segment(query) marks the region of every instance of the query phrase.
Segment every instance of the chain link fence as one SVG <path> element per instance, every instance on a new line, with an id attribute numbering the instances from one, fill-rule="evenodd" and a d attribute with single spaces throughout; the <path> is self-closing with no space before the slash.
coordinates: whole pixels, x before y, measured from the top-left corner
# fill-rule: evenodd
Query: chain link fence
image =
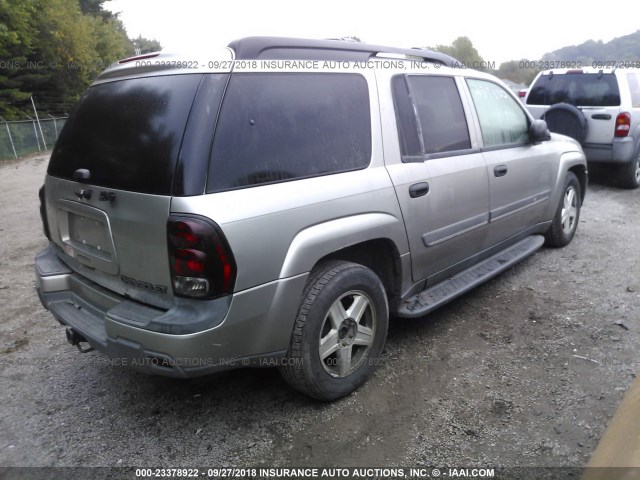
<path id="1" fill-rule="evenodd" d="M 42 118 L 38 121 L 33 119 L 21 121 L 0 121 L 0 160 L 14 159 L 34 153 L 51 150 L 57 139 L 58 135 L 66 121 L 66 117 L 53 117 L 49 116 L 49 118 Z"/>

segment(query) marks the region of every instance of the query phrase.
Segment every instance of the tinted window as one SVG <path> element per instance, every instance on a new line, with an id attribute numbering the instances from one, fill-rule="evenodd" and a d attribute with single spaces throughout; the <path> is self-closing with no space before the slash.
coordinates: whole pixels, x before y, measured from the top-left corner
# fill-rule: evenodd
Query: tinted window
<path id="1" fill-rule="evenodd" d="M 371 127 L 368 90 L 366 81 L 362 76 L 354 74 L 237 74 L 232 76 L 223 103 L 214 140 L 207 191 L 217 191 L 365 168 L 369 164 L 371 155 Z"/>
<path id="2" fill-rule="evenodd" d="M 563 102 L 578 106 L 620 106 L 620 94 L 615 74 L 587 73 L 568 73 L 565 74 L 541 75 L 532 87 L 526 103 L 532 105 L 551 105 Z"/>
<path id="3" fill-rule="evenodd" d="M 424 147 L 424 153 L 427 154 L 467 149 L 471 147 L 469 133 L 460 97 L 454 79 L 449 77 L 423 76 L 408 76 L 409 88 L 417 114 Z"/>
<path id="4" fill-rule="evenodd" d="M 89 88 L 64 126 L 51 157 L 48 173 L 54 176 L 70 179 L 76 169 L 89 169 L 91 176 L 90 183 L 111 188 L 156 194 L 170 194 L 173 174 L 186 122 L 201 75 L 176 75 L 125 80 L 102 84 Z"/>
<path id="5" fill-rule="evenodd" d="M 516 100 L 508 94 L 506 90 L 498 85 L 488 81 L 473 79 L 466 79 L 477 113 L 482 133 L 484 147 L 514 144 L 520 144 L 528 141 L 528 118 Z"/>
<path id="6" fill-rule="evenodd" d="M 412 156 L 423 155 L 422 147 L 418 133 L 418 129 L 416 116 L 404 76 L 396 76 L 392 78 L 392 87 L 395 111 L 400 147 L 402 156 Z"/>

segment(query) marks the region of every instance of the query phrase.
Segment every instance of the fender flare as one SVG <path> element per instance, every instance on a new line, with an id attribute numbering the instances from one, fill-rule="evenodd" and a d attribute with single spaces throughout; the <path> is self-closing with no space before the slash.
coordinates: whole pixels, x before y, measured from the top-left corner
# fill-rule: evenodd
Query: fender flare
<path id="1" fill-rule="evenodd" d="M 396 246 L 401 254 L 408 252 L 408 247 L 403 220 L 387 213 L 368 213 L 331 220 L 309 227 L 299 232 L 292 241 L 287 252 L 279 277 L 286 278 L 310 271 L 320 259 L 334 252 L 362 242 L 379 239 L 387 239 L 392 241 Z"/>

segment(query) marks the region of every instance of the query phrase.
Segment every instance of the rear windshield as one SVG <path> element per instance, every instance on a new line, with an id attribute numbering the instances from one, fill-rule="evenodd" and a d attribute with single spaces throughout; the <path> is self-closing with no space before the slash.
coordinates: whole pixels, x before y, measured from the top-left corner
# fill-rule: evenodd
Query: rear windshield
<path id="1" fill-rule="evenodd" d="M 620 94 L 615 74 L 587 73 L 568 73 L 562 74 L 541 75 L 532 87 L 527 100 L 527 105 L 551 105 L 564 102 L 577 106 L 590 106 L 599 107 L 620 105 Z"/>
<path id="2" fill-rule="evenodd" d="M 131 79 L 102 84 L 89 88 L 64 126 L 51 157 L 48 174 L 70 180 L 77 169 L 86 169 L 90 171 L 89 183 L 110 188 L 162 195 L 170 195 L 173 175 L 187 119 L 202 75 L 193 74 Z"/>

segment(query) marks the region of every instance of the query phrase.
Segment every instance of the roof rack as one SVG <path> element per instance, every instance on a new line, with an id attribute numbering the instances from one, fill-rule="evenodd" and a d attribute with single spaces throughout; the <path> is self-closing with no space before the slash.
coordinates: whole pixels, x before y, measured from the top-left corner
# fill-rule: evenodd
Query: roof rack
<path id="1" fill-rule="evenodd" d="M 437 63 L 450 67 L 454 67 L 459 64 L 457 60 L 445 54 L 424 49 L 387 47 L 358 42 L 341 40 L 320 40 L 280 37 L 254 36 L 233 41 L 227 46 L 235 52 L 235 59 L 262 59 L 317 60 L 329 60 L 365 62 L 376 56 L 384 58 L 384 54 L 392 54 L 394 59 L 399 56 Z"/>

